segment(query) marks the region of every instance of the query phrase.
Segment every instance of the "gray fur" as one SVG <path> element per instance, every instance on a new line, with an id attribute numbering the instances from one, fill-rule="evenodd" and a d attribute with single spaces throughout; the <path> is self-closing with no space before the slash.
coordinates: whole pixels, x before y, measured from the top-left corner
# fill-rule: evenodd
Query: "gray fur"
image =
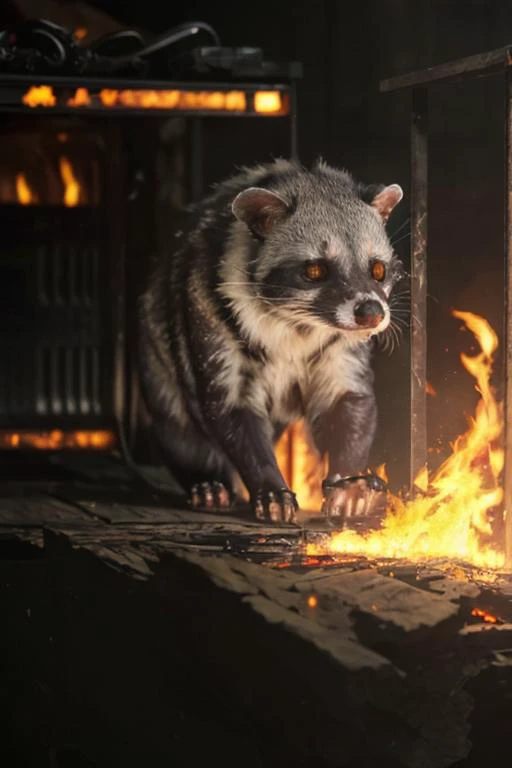
<path id="1" fill-rule="evenodd" d="M 263 488 L 273 492 L 286 485 L 272 457 L 272 438 L 277 428 L 303 417 L 311 424 L 318 446 L 329 451 L 331 463 L 328 475 L 337 477 L 363 470 L 376 427 L 369 340 L 386 329 L 390 321 L 389 296 L 398 275 L 398 265 L 383 224 L 400 197 L 395 188 L 362 187 L 347 173 L 320 163 L 310 171 L 282 159 L 272 164 L 247 169 L 219 186 L 192 214 L 189 229 L 159 261 L 140 306 L 142 384 L 145 399 L 168 463 L 185 485 L 202 480 L 227 482 L 238 471 L 253 497 Z M 354 320 L 354 308 L 367 300 L 381 303 L 383 321 L 376 327 L 363 327 Z M 324 282 L 309 282 L 304 273 L 306 263 L 320 261 L 329 276 Z M 373 258 L 386 265 L 386 279 L 379 283 L 369 274 Z"/>

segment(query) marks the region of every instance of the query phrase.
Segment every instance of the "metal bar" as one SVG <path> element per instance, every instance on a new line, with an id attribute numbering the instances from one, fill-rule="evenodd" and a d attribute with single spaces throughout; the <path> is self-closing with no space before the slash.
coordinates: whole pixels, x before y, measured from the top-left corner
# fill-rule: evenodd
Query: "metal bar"
<path id="1" fill-rule="evenodd" d="M 508 70 L 506 79 L 505 108 L 505 223 L 504 231 L 505 237 L 505 303 L 504 322 L 505 404 L 504 444 L 505 452 L 505 459 L 503 479 L 504 485 L 505 535 L 505 551 L 507 567 L 512 568 L 512 71 Z"/>
<path id="2" fill-rule="evenodd" d="M 291 86 L 290 93 L 290 155 L 292 160 L 298 161 L 298 135 L 297 112 L 297 86 L 294 81 Z"/>
<path id="3" fill-rule="evenodd" d="M 105 199 L 111 202 L 108 211 L 108 247 L 111 267 L 112 293 L 114 300 L 112 308 L 112 345 L 113 349 L 112 394 L 113 413 L 119 433 L 124 430 L 126 414 L 126 245 L 126 184 L 127 168 L 120 124 L 116 121 L 111 121 L 106 130 L 106 137 L 110 160 L 108 167 L 105 188 Z"/>
<path id="4" fill-rule="evenodd" d="M 489 75 L 503 70 L 512 65 L 512 48 L 508 46 L 493 51 L 482 53 L 448 62 L 428 68 L 383 80 L 380 83 L 380 92 L 388 92 L 405 88 L 413 88 L 442 81 L 446 82 L 463 79 L 468 77 Z"/>
<path id="5" fill-rule="evenodd" d="M 192 202 L 196 203 L 200 201 L 203 195 L 203 127 L 201 118 L 191 118 L 191 125 L 192 152 L 191 161 L 191 190 Z"/>
<path id="6" fill-rule="evenodd" d="M 411 492 L 414 487 L 414 481 L 420 471 L 426 467 L 427 457 L 426 379 L 427 374 L 427 234 L 428 154 L 428 95 L 426 89 L 414 89 L 412 96 L 411 135 L 411 374 L 410 382 L 411 392 L 410 479 Z"/>

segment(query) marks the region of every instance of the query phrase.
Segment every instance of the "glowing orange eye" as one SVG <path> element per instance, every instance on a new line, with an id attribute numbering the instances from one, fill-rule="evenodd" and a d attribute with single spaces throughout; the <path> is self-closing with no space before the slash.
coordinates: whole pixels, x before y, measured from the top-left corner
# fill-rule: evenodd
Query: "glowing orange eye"
<path id="1" fill-rule="evenodd" d="M 386 266 L 382 261 L 376 260 L 372 264 L 370 269 L 371 275 L 374 280 L 381 282 L 385 279 L 386 275 Z"/>
<path id="2" fill-rule="evenodd" d="M 312 262 L 307 264 L 305 268 L 305 275 L 308 280 L 315 281 L 319 281 L 324 280 L 327 276 L 328 272 L 327 268 L 323 263 L 319 262 Z"/>

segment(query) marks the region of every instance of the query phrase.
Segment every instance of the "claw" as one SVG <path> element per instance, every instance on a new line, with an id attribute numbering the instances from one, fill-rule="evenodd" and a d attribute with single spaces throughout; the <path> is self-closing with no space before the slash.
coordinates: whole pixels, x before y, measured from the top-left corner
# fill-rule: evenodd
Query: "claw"
<path id="1" fill-rule="evenodd" d="M 324 497 L 322 513 L 336 523 L 336 527 L 362 529 L 376 528 L 380 523 L 385 510 L 386 492 L 386 486 L 380 477 L 370 475 L 365 475 L 344 478 L 336 481 L 325 481 L 323 485 Z"/>
<path id="2" fill-rule="evenodd" d="M 273 523 L 295 523 L 298 506 L 295 494 L 287 488 L 283 488 L 278 490 L 259 490 L 255 495 L 252 502 L 255 516 L 258 520 L 262 520 L 269 521 Z"/>
<path id="3" fill-rule="evenodd" d="M 208 482 L 198 483 L 192 486 L 190 496 L 190 502 L 192 507 L 197 510 L 203 510 L 228 509 L 231 505 L 232 499 L 230 490 L 225 487 L 223 483 L 214 481 Z"/>

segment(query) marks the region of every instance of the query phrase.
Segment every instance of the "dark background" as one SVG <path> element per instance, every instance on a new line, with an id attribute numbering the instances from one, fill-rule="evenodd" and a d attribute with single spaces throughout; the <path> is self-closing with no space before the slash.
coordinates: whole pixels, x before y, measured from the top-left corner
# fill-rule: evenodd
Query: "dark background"
<path id="1" fill-rule="evenodd" d="M 507 44 L 512 38 L 512 5 L 496 0 L 442 0 L 413 3 L 408 0 L 348 2 L 261 2 L 257 4 L 197 2 L 167 4 L 127 1 L 93 3 L 123 21 L 156 33 L 182 21 L 199 19 L 212 23 L 225 45 L 260 45 L 269 59 L 303 61 L 305 74 L 299 88 L 299 157 L 306 165 L 320 155 L 333 164 L 346 167 L 364 181 L 400 182 L 407 196 L 389 224 L 391 236 L 409 216 L 409 93 L 380 94 L 380 79 Z M 449 441 L 466 428 L 466 413 L 473 412 L 476 396 L 470 379 L 463 373 L 458 358 L 460 350 L 471 348 L 471 337 L 459 332 L 459 323 L 450 317 L 452 307 L 484 314 L 498 331 L 502 324 L 503 184 L 503 125 L 504 83 L 501 75 L 461 85 L 437 87 L 431 90 L 431 147 L 429 189 L 430 218 L 429 315 L 429 378 L 439 395 L 429 399 L 429 445 L 444 449 L 433 465 L 446 453 Z M 387 461 L 393 485 L 407 483 L 408 429 L 409 351 L 407 333 L 399 350 L 390 356 L 376 355 L 377 391 L 380 404 L 380 428 L 373 455 L 374 464 Z M 205 183 L 210 183 L 230 173 L 235 164 L 258 162 L 287 152 L 286 136 L 269 123 L 247 126 L 242 130 L 219 119 L 208 125 L 205 159 Z M 408 237 L 397 243 L 398 252 L 408 261 Z M 399 231 L 398 238 L 409 232 L 408 224 Z"/>

